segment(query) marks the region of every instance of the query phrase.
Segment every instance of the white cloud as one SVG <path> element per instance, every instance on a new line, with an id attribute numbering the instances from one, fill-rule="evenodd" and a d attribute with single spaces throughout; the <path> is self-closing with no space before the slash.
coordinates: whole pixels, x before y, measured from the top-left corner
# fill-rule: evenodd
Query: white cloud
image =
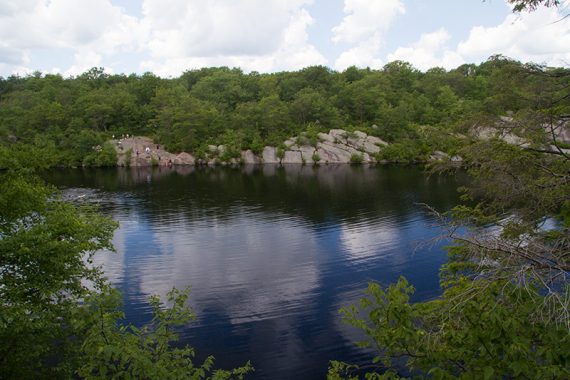
<path id="1" fill-rule="evenodd" d="M 237 14 L 233 18 L 225 17 L 234 11 L 235 3 L 228 4 L 225 8 L 219 2 L 217 8 L 209 10 L 209 21 L 202 21 L 210 25 L 187 30 L 165 25 L 161 21 L 163 17 L 149 14 L 143 21 L 144 27 L 151 28 L 150 47 L 152 58 L 142 63 L 142 69 L 151 70 L 160 75 L 177 75 L 185 70 L 206 66 L 236 66 L 248 71 L 254 70 L 259 71 L 294 70 L 310 65 L 325 64 L 327 59 L 309 41 L 307 29 L 314 21 L 306 9 L 302 7 L 306 2 L 258 2 L 265 5 L 256 8 L 245 18 Z M 188 15 L 180 16 L 184 23 L 194 16 Z M 204 30 L 208 30 L 211 36 L 203 38 Z M 209 43 L 195 43 L 202 38 Z M 149 4 L 154 4 L 154 0 L 147 0 Z M 151 12 L 149 7 L 145 12 Z"/>
<path id="2" fill-rule="evenodd" d="M 333 34 L 332 41 L 336 43 L 348 43 L 354 45 L 339 55 L 334 64 L 335 69 L 342 70 L 350 66 L 380 68 L 383 64 L 383 60 L 379 56 L 379 52 L 382 47 L 385 33 L 398 16 L 405 13 L 405 8 L 401 0 L 387 0 L 383 1 L 369 0 L 344 0 L 344 10 L 345 16 L 339 25 L 335 26 L 332 30 Z"/>
<path id="3" fill-rule="evenodd" d="M 283 37 L 283 32 L 289 23 L 291 14 L 297 11 L 310 1 L 281 1 L 271 2 L 264 0 L 219 1 L 193 0 L 189 1 L 171 0 L 169 4 L 165 4 L 164 0 L 145 0 L 143 4 L 143 24 L 150 29 L 150 46 L 152 53 L 156 56 L 176 57 L 182 54 L 201 57 L 264 54 L 277 49 Z"/>
<path id="4" fill-rule="evenodd" d="M 121 49 L 135 48 L 137 40 L 136 33 L 138 26 L 136 18 L 126 15 L 121 8 L 114 6 L 110 0 L 93 0 L 87 1 L 65 0 L 29 0 L 14 2 L 0 0 L 0 33 L 3 49 L 11 49 L 11 54 L 7 55 L 1 53 L 0 62 L 9 63 L 13 70 L 26 63 L 25 59 L 35 49 L 68 49 L 75 54 L 75 63 L 67 71 L 71 73 L 76 73 L 74 67 L 78 67 L 88 61 L 101 62 L 100 58 L 93 60 L 95 56 L 114 53 Z M 83 52 L 88 52 L 85 57 Z"/>
<path id="5" fill-rule="evenodd" d="M 570 18 L 564 19 L 560 12 L 552 8 L 540 8 L 536 11 L 529 13 L 509 14 L 501 24 L 490 27 L 476 26 L 471 29 L 467 38 L 459 43 L 453 48 L 448 47 L 451 36 L 444 27 L 434 32 L 422 34 L 417 41 L 405 47 L 400 47 L 386 56 L 388 61 L 401 60 L 410 62 L 417 68 L 423 70 L 438 66 L 448 69 L 454 68 L 466 62 L 477 63 L 484 61 L 493 54 L 500 54 L 524 62 L 544 63 L 554 66 L 567 66 L 570 62 Z"/>
<path id="6" fill-rule="evenodd" d="M 334 67 L 338 70 L 343 70 L 350 66 L 380 68 L 385 63 L 377 56 L 381 46 L 381 40 L 379 34 L 374 34 L 372 37 L 341 53 L 335 62 Z"/>
<path id="7" fill-rule="evenodd" d="M 0 69 L 4 72 L 25 66 L 25 58 L 36 49 L 65 49 L 73 60 L 72 66 L 62 69 L 66 75 L 78 74 L 94 66 L 106 66 L 106 62 L 114 62 L 113 55 L 133 52 L 143 58 L 142 62 L 130 62 L 133 70 L 152 70 L 161 75 L 177 75 L 186 69 L 213 65 L 239 66 L 246 70 L 268 71 L 298 69 L 309 65 L 326 64 L 326 59 L 309 41 L 307 29 L 314 21 L 304 7 L 311 4 L 313 0 L 278 0 L 274 1 L 258 0 L 142 0 L 142 15 L 138 17 L 127 15 L 124 9 L 113 4 L 111 0 L 23 0 L 19 2 L 0 0 Z M 48 67 L 41 67 L 44 71 L 54 70 Z"/>
<path id="8" fill-rule="evenodd" d="M 340 24 L 332 29 L 333 33 L 332 42 L 342 42 L 355 43 L 368 39 L 373 35 L 387 30 L 398 15 L 405 13 L 405 8 L 401 0 L 345 0 L 344 5 L 344 13 L 347 14 L 343 19 Z"/>
<path id="9" fill-rule="evenodd" d="M 415 42 L 408 47 L 400 47 L 386 57 L 388 61 L 400 60 L 409 62 L 415 67 L 424 71 L 434 67 L 443 67 L 447 69 L 455 68 L 464 62 L 461 56 L 456 52 L 448 49 L 447 44 L 451 37 L 446 29 L 442 28 L 434 32 L 423 34 L 417 42 Z"/>
<path id="10" fill-rule="evenodd" d="M 467 61 L 479 61 L 491 55 L 499 53 L 509 57 L 523 61 L 530 61 L 555 65 L 567 65 L 570 60 L 570 18 L 564 18 L 560 12 L 553 8 L 541 8 L 531 13 L 522 13 L 518 15 L 508 15 L 502 23 L 494 27 L 475 27 L 471 29 L 469 37 L 458 45 L 457 52 Z"/>
<path id="11" fill-rule="evenodd" d="M 93 51 L 83 50 L 78 50 L 74 55 L 74 62 L 71 67 L 64 71 L 64 75 L 67 76 L 78 75 L 85 72 L 93 67 L 99 67 L 103 66 L 102 60 L 102 56 Z M 112 68 L 105 67 L 106 72 L 108 73 L 112 72 Z"/>

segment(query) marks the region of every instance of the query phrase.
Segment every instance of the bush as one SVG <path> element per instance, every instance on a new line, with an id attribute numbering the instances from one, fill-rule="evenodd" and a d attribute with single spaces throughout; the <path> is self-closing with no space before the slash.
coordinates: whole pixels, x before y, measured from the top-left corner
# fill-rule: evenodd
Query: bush
<path id="1" fill-rule="evenodd" d="M 316 153 L 315 152 L 312 156 L 312 160 L 316 163 L 319 163 L 317 162 L 321 161 L 321 159 L 320 155 Z"/>
<path id="2" fill-rule="evenodd" d="M 353 164 L 361 164 L 363 161 L 363 155 L 358 153 L 353 153 L 350 158 L 350 163 Z"/>
<path id="3" fill-rule="evenodd" d="M 285 154 L 286 149 L 287 149 L 285 145 L 284 144 L 281 144 L 277 147 L 276 151 L 276 155 L 279 159 L 283 159 Z"/>
<path id="4" fill-rule="evenodd" d="M 132 148 L 130 148 L 126 151 L 125 156 L 125 160 L 124 162 L 126 167 L 130 167 L 132 158 L 133 151 Z"/>
<path id="5" fill-rule="evenodd" d="M 83 166 L 90 167 L 109 167 L 117 165 L 117 155 L 116 151 L 114 147 L 110 142 L 106 142 L 99 148 L 95 147 L 93 152 L 85 157 L 83 161 Z"/>
<path id="6" fill-rule="evenodd" d="M 375 155 L 378 160 L 387 160 L 393 162 L 409 163 L 416 161 L 424 161 L 430 153 L 431 149 L 426 145 L 416 140 L 404 140 L 401 142 L 392 144 L 382 148 L 380 152 Z"/>

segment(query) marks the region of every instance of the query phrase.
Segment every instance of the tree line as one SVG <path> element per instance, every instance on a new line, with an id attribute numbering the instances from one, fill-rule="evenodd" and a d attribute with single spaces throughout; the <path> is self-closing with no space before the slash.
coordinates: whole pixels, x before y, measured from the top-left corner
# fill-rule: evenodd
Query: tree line
<path id="1" fill-rule="evenodd" d="M 264 74 L 253 72 L 247 74 L 236 68 L 218 67 L 186 71 L 178 78 L 161 78 L 149 73 L 139 75 L 109 74 L 100 68 L 95 68 L 75 77 L 64 78 L 60 75 L 36 73 L 31 75 L 0 78 L 0 156 L 10 156 L 15 151 L 27 150 L 38 153 L 53 166 L 112 166 L 116 164 L 114 150 L 106 143 L 112 136 L 143 135 L 151 137 L 173 152 L 188 151 L 200 156 L 210 144 L 227 144 L 237 151 L 248 149 L 258 153 L 267 145 L 277 146 L 287 139 L 307 131 L 314 133 L 341 127 L 348 130 L 361 130 L 395 144 L 381 158 L 409 160 L 420 159 L 437 149 L 452 154 L 464 143 L 456 137 L 477 123 L 492 122 L 499 116 L 520 114 L 541 108 L 536 95 L 561 82 L 568 83 L 568 75 L 559 75 L 548 80 L 529 73 L 530 66 L 497 54 L 479 65 L 466 64 L 452 70 L 433 68 L 424 73 L 405 62 L 395 61 L 378 70 L 350 67 L 340 73 L 323 66 L 312 66 L 298 71 Z M 569 69 L 540 67 L 553 75 L 567 73 Z"/>

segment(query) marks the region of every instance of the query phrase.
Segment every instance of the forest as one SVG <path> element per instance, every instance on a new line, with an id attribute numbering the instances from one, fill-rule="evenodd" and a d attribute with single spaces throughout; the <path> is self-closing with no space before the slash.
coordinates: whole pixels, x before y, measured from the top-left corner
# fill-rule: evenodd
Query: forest
<path id="1" fill-rule="evenodd" d="M 466 64 L 449 71 L 437 67 L 423 73 L 405 62 L 392 62 L 377 70 L 351 67 L 340 73 L 319 65 L 294 72 L 258 73 L 223 67 L 185 71 L 179 78 L 161 78 L 150 73 L 139 75 L 109 74 L 99 67 L 75 77 L 39 73 L 0 78 L 0 379 L 71 379 L 161 379 L 244 378 L 254 370 L 249 361 L 236 369 L 217 370 L 212 356 L 197 364 L 193 347 L 177 345 L 177 328 L 196 318 L 187 306 L 188 291 L 172 289 L 166 300 L 148 299 L 154 315 L 149 325 L 136 327 L 126 323 L 119 292 L 106 280 L 100 268 L 92 266 L 95 251 L 112 250 L 112 236 L 118 224 L 89 205 L 71 204 L 36 174 L 42 169 L 60 166 L 113 166 L 117 164 L 115 149 L 108 142 L 113 136 L 132 135 L 149 136 L 172 152 L 187 151 L 200 156 L 210 142 L 258 152 L 266 145 L 278 146 L 286 139 L 306 131 L 309 135 L 339 127 L 349 131 L 360 130 L 391 143 L 378 157 L 394 161 L 420 161 L 436 150 L 463 157 L 460 166 L 445 161 L 429 166 L 435 176 L 465 171 L 471 176 L 470 186 L 460 189 L 465 203 L 442 215 L 428 208 L 446 231 L 448 258 L 440 272 L 441 297 L 423 302 L 411 302 L 415 290 L 404 277 L 386 288 L 372 281 L 358 304 L 341 309 L 343 321 L 363 332 L 364 340 L 358 345 L 373 348 L 369 364 L 359 366 L 330 359 L 328 379 L 373 379 L 428 378 L 439 379 L 570 379 L 570 147 L 567 141 L 570 113 L 570 69 L 518 62 L 497 54 L 481 64 Z M 515 11 L 532 11 L 541 5 L 560 6 L 559 0 L 509 0 Z M 472 132 L 482 127 L 498 132 L 484 138 Z"/>
<path id="2" fill-rule="evenodd" d="M 302 132 L 313 133 L 336 127 L 361 130 L 390 142 L 386 155 L 412 161 L 438 150 L 463 157 L 460 167 L 446 160 L 430 166 L 435 174 L 466 170 L 473 182 L 462 190 L 465 203 L 438 217 L 453 243 L 448 249 L 450 261 L 441 268 L 442 297 L 431 301 L 411 303 L 414 288 L 404 278 L 387 288 L 371 282 L 360 304 L 342 310 L 345 322 L 363 331 L 368 338 L 360 344 L 378 348 L 369 365 L 361 367 L 331 360 L 328 378 L 402 378 L 418 373 L 435 378 L 567 378 L 570 374 L 570 288 L 568 284 L 570 241 L 570 154 L 564 137 L 570 112 L 570 70 L 516 62 L 498 55 L 479 65 L 464 65 L 452 71 L 435 68 L 424 73 L 403 62 L 392 62 L 380 70 L 350 68 L 340 74 L 325 67 L 309 67 L 301 71 L 274 74 L 244 73 L 237 69 L 211 68 L 189 71 L 172 80 L 151 75 L 110 75 L 97 68 L 75 78 L 39 74 L 0 80 L 0 273 L 0 378 L 242 378 L 253 370 L 250 362 L 231 370 L 216 370 L 212 356 L 203 363 L 194 363 L 193 348 L 176 346 L 176 328 L 195 318 L 186 306 L 187 292 L 173 289 L 168 300 L 149 299 L 155 315 L 150 325 L 139 328 L 125 323 L 119 294 L 91 264 L 95 251 L 112 248 L 111 239 L 117 224 L 90 207 L 78 207 L 63 200 L 57 190 L 37 178 L 36 171 L 55 166 L 115 166 L 115 150 L 106 143 L 113 135 L 147 135 L 174 151 L 198 152 L 211 142 L 256 150 Z M 478 126 L 493 127 L 498 134 L 481 138 L 469 133 Z"/>
<path id="3" fill-rule="evenodd" d="M 179 78 L 161 78 L 149 73 L 141 75 L 107 74 L 100 68 L 94 68 L 76 77 L 64 78 L 60 75 L 36 73 L 32 75 L 0 78 L 0 167 L 8 167 L 14 153 L 38 157 L 51 166 L 116 166 L 115 152 L 107 143 L 113 136 L 134 135 L 149 136 L 172 152 L 188 151 L 199 157 L 206 152 L 208 144 L 224 144 L 236 151 L 249 149 L 258 154 L 266 145 L 279 146 L 285 140 L 302 132 L 314 134 L 339 127 L 349 131 L 360 130 L 392 144 L 377 157 L 393 161 L 420 161 L 436 150 L 451 154 L 470 142 L 464 138 L 474 126 L 494 126 L 501 116 L 521 117 L 546 107 L 570 81 L 570 70 L 522 63 L 497 54 L 480 65 L 466 64 L 449 71 L 437 67 L 422 73 L 406 62 L 394 61 L 377 70 L 351 67 L 340 73 L 323 66 L 312 66 L 299 71 L 264 74 L 253 72 L 247 74 L 236 68 L 219 67 L 185 71 Z M 559 103 L 558 107 L 567 107 L 567 99 Z"/>

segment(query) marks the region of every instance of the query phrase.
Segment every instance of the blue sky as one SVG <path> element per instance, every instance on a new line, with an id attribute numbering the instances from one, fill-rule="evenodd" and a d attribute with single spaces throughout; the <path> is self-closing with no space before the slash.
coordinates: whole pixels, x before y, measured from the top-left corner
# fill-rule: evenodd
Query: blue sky
<path id="1" fill-rule="evenodd" d="M 245 71 L 273 72 L 283 70 L 295 70 L 311 65 L 325 65 L 340 71 L 351 65 L 378 68 L 395 59 L 406 60 L 422 71 L 437 65 L 449 69 L 464 63 L 479 63 L 494 54 L 502 54 L 515 59 L 559 66 L 568 66 L 570 62 L 570 18 L 562 19 L 569 9 L 568 2 L 564 2 L 562 9 L 540 9 L 533 13 L 513 14 L 506 0 L 212 0 L 0 0 L 0 75 L 23 74 L 36 71 L 61 73 L 66 76 L 79 74 L 94 66 L 101 66 L 113 73 L 140 73 L 151 71 L 162 76 L 176 76 L 186 70 L 209 66 L 241 67 Z"/>

